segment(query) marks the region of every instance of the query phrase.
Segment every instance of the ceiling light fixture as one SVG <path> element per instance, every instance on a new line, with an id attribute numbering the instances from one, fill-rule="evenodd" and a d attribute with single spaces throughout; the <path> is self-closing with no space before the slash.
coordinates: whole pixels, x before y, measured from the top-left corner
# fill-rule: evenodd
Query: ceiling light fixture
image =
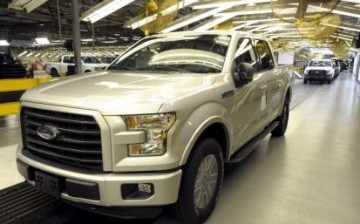
<path id="1" fill-rule="evenodd" d="M 205 22 L 191 29 L 193 31 L 205 31 L 210 29 L 217 25 L 226 21 L 232 18 L 231 16 L 223 16 L 225 17 L 220 17 L 214 18 L 211 20 Z"/>
<path id="2" fill-rule="evenodd" d="M 50 43 L 49 39 L 46 37 L 43 37 L 39 38 L 35 38 L 35 43 L 39 45 L 49 45 Z"/>
<path id="3" fill-rule="evenodd" d="M 216 8 L 224 6 L 233 4 L 242 5 L 254 5 L 258 3 L 268 3 L 272 1 L 270 0 L 233 0 L 231 1 L 224 1 L 210 2 L 205 2 L 205 3 L 192 6 L 192 8 L 196 10 L 203 9 L 207 9 Z"/>
<path id="4" fill-rule="evenodd" d="M 23 7 L 26 9 L 27 13 L 30 13 L 31 12 L 42 5 L 49 0 L 34 0 L 30 2 Z"/>
<path id="5" fill-rule="evenodd" d="M 42 5 L 49 0 L 13 0 L 10 4 L 9 2 L 8 8 L 11 8 L 19 10 L 23 10 L 25 9 L 27 13 L 29 13 L 31 12 Z"/>
<path id="6" fill-rule="evenodd" d="M 105 0 L 82 14 L 80 19 L 83 21 L 94 23 L 109 15 L 118 10 L 131 3 L 135 1 L 136 0 Z"/>
<path id="7" fill-rule="evenodd" d="M 10 45 L 8 41 L 6 40 L 0 40 L 0 46 L 9 46 Z"/>
<path id="8" fill-rule="evenodd" d="M 18 57 L 22 57 L 24 55 L 28 53 L 28 51 L 26 50 L 24 51 L 18 55 Z"/>

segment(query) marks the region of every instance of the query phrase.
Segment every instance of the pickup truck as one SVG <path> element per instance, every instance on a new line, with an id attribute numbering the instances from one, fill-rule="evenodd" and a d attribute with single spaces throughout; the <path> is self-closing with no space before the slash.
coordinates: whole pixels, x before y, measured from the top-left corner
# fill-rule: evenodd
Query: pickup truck
<path id="1" fill-rule="evenodd" d="M 45 67 L 46 67 L 46 71 L 52 76 L 55 77 L 62 73 L 68 73 L 68 66 L 74 66 L 75 64 L 74 56 L 68 55 L 64 55 L 66 56 L 62 56 L 60 60 L 56 62 L 48 62 Z M 100 60 L 93 56 L 83 56 L 81 57 L 82 61 L 82 72 L 85 73 L 104 70 L 109 64 L 102 63 Z"/>
<path id="2" fill-rule="evenodd" d="M 328 84 L 331 84 L 334 79 L 335 79 L 337 71 L 336 70 L 336 65 L 334 61 L 330 59 L 312 59 L 308 64 L 304 71 L 304 77 L 303 81 L 305 85 L 306 84 L 310 81 L 327 81 Z"/>
<path id="3" fill-rule="evenodd" d="M 191 224 L 202 223 L 208 218 L 215 207 L 223 180 L 225 164 L 241 162 L 269 132 L 274 136 L 283 136 L 287 128 L 292 91 L 290 83 L 291 66 L 278 66 L 267 41 L 261 37 L 245 33 L 225 31 L 210 31 L 206 32 L 180 32 L 156 35 L 144 38 L 131 47 L 105 70 L 89 75 L 79 75 L 51 82 L 28 91 L 22 96 L 20 116 L 22 139 L 17 152 L 18 169 L 28 182 L 42 190 L 77 206 L 104 214 L 128 217 L 156 217 L 164 208 L 168 208 L 178 220 Z"/>

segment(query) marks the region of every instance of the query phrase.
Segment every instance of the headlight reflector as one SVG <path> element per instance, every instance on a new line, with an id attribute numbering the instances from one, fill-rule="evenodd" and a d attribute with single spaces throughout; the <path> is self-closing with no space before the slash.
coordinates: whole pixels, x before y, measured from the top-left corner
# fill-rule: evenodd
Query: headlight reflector
<path id="1" fill-rule="evenodd" d="M 175 113 L 167 113 L 165 114 L 139 115 L 131 116 L 124 116 L 128 131 L 137 131 L 142 130 L 146 131 L 147 135 L 147 139 L 145 143 L 139 144 L 131 144 L 128 148 L 129 156 L 140 156 L 159 155 L 163 155 L 166 150 L 166 141 L 168 132 L 177 119 Z"/>

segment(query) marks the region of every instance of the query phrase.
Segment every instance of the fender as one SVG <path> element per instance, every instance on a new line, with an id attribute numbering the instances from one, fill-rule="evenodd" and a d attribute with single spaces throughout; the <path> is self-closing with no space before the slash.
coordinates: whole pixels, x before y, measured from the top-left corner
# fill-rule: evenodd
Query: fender
<path id="1" fill-rule="evenodd" d="M 289 99 L 291 103 L 292 95 L 292 88 L 290 84 L 288 84 L 285 90 L 283 95 L 282 104 L 281 108 L 279 108 L 278 115 L 279 116 L 281 116 L 281 114 L 283 110 L 283 108 L 285 101 L 287 93 L 288 91 L 289 93 Z"/>
<path id="2" fill-rule="evenodd" d="M 179 164 L 181 166 L 185 164 L 194 146 L 198 139 L 201 135 L 207 128 L 213 124 L 218 123 L 223 124 L 227 132 L 228 140 L 231 141 L 231 133 L 228 131 L 233 129 L 230 120 L 230 115 L 224 106 L 218 103 L 214 102 L 210 102 L 199 107 L 194 111 L 190 114 L 186 120 L 182 121 L 182 125 L 180 129 L 176 130 L 176 134 L 174 133 L 175 138 L 173 143 L 176 145 L 182 145 L 184 151 L 183 152 Z M 230 144 L 227 144 L 226 155 L 228 155 L 229 147 Z"/>

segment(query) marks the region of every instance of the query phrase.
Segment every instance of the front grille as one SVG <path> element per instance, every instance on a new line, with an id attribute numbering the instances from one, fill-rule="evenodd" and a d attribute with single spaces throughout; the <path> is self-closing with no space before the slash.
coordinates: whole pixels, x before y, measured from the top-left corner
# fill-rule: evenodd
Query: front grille
<path id="1" fill-rule="evenodd" d="M 311 70 L 310 73 L 312 75 L 326 75 L 326 71 L 322 70 Z"/>
<path id="2" fill-rule="evenodd" d="M 94 170 L 102 170 L 102 161 L 101 138 L 100 129 L 97 123 L 93 117 L 84 115 L 65 113 L 32 108 L 27 107 L 23 107 L 21 111 L 21 122 L 23 135 L 24 151 L 52 162 L 56 162 L 78 168 L 82 168 Z M 44 125 L 54 127 L 60 132 L 54 140 L 46 140 L 38 135 L 38 127 L 44 127 Z"/>

